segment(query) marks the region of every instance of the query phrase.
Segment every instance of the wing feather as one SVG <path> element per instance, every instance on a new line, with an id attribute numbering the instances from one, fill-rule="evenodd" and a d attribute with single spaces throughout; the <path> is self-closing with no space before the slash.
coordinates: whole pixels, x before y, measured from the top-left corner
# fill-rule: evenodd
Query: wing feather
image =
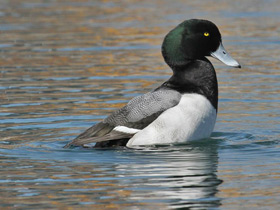
<path id="1" fill-rule="evenodd" d="M 108 141 L 120 139 L 127 139 L 131 138 L 135 134 L 130 134 L 113 130 L 116 126 L 125 126 L 129 128 L 139 129 L 143 129 L 157 118 L 161 113 L 170 108 L 177 105 L 181 98 L 181 94 L 174 90 L 163 88 L 159 88 L 154 91 L 145 94 L 134 98 L 129 101 L 127 105 L 116 111 L 101 122 L 98 123 L 88 129 L 77 137 L 72 141 L 63 147 L 67 148 L 71 146 L 82 146 L 86 144 L 98 142 Z"/>

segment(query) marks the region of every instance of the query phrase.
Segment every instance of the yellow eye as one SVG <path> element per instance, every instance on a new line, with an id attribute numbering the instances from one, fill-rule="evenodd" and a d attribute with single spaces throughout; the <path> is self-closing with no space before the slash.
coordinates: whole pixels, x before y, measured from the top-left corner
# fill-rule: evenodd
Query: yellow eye
<path id="1" fill-rule="evenodd" d="M 205 31 L 204 36 L 208 37 L 210 35 L 208 34 L 210 33 L 206 32 Z"/>

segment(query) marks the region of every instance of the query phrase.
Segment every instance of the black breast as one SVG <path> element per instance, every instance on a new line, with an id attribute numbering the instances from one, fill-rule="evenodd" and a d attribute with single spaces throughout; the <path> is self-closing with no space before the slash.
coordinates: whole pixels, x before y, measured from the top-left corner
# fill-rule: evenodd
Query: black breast
<path id="1" fill-rule="evenodd" d="M 211 63 L 206 59 L 190 61 L 187 65 L 172 68 L 174 73 L 172 77 L 159 88 L 170 88 L 178 91 L 183 94 L 186 93 L 195 93 L 203 95 L 208 99 L 216 110 L 218 110 L 218 86 L 215 69 Z"/>

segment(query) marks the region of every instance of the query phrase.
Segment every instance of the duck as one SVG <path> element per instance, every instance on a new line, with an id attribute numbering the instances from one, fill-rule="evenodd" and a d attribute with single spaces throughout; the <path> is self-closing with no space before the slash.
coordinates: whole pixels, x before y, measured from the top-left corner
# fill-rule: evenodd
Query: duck
<path id="1" fill-rule="evenodd" d="M 218 28 L 215 24 L 208 20 L 196 19 L 190 19 L 182 22 L 168 33 L 165 37 L 162 44 L 161 51 L 165 62 L 171 69 L 173 73 L 170 78 L 155 89 L 145 94 L 133 98 L 123 107 L 115 111 L 105 119 L 89 128 L 79 135 L 73 140 L 64 146 L 64 148 L 77 147 L 90 147 L 101 148 L 122 146 L 130 148 L 155 145 L 168 145 L 181 144 L 191 141 L 209 138 L 214 128 L 217 116 L 218 108 L 218 84 L 215 70 L 212 64 L 206 57 L 209 56 L 214 57 L 226 65 L 237 68 L 241 68 L 241 66 L 225 49 L 222 43 L 222 38 Z"/>

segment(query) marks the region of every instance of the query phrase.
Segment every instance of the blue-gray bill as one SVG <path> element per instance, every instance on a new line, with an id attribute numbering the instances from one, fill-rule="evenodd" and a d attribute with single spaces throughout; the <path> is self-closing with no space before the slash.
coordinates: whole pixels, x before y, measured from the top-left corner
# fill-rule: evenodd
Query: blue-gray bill
<path id="1" fill-rule="evenodd" d="M 221 42 L 217 50 L 216 51 L 211 53 L 211 56 L 219 60 L 225 64 L 229 66 L 235 67 L 237 68 L 241 68 L 241 66 L 236 60 L 231 57 L 229 53 L 224 49 L 226 48 L 224 48 L 222 43 Z"/>

